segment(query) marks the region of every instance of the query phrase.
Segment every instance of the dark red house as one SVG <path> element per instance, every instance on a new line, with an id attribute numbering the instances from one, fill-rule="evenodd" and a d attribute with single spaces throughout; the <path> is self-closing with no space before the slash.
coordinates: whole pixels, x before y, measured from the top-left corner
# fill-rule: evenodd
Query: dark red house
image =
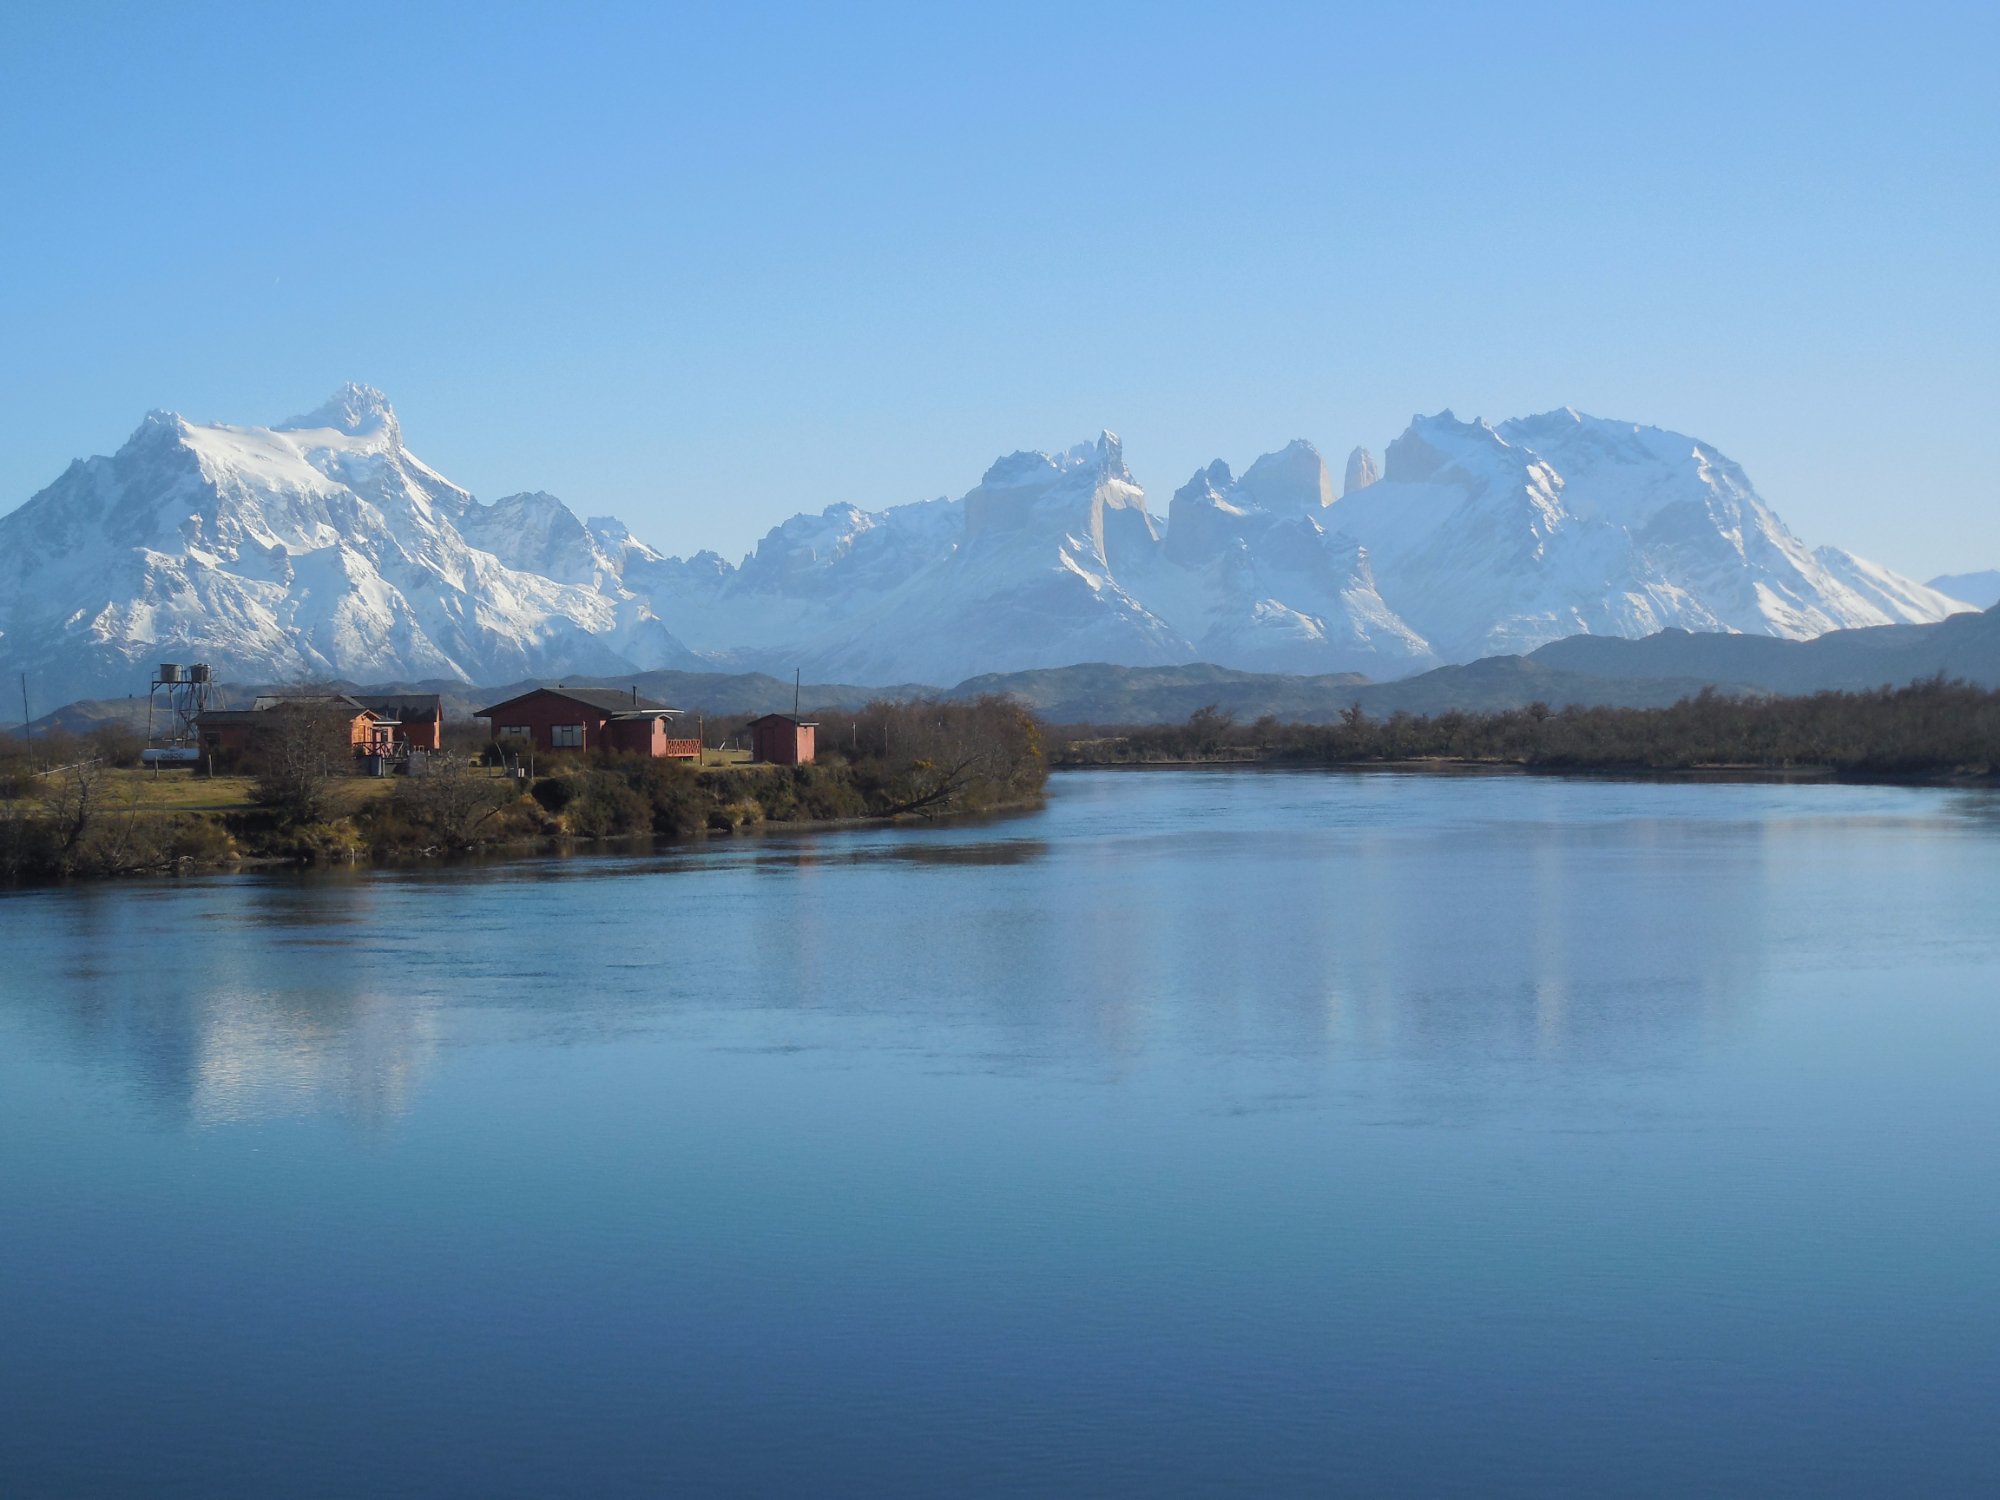
<path id="1" fill-rule="evenodd" d="M 753 757 L 756 761 L 776 764 L 795 765 L 811 763 L 815 757 L 817 724 L 791 715 L 770 713 L 751 721 L 750 728 Z"/>
<path id="2" fill-rule="evenodd" d="M 219 753 L 253 752 L 258 739 L 289 713 L 311 713 L 323 719 L 344 721 L 355 755 L 372 755 L 400 761 L 412 751 L 437 752 L 442 748 L 442 704 L 439 695 L 278 694 L 259 695 L 248 710 L 207 710 L 198 717 L 197 726 L 204 748 Z"/>
<path id="3" fill-rule="evenodd" d="M 542 687 L 477 712 L 477 717 L 491 721 L 493 739 L 503 751 L 521 750 L 631 753 L 664 758 L 700 760 L 701 747 L 699 739 L 669 737 L 670 723 L 680 712 L 629 691 L 556 687 Z"/>
<path id="4" fill-rule="evenodd" d="M 345 694 L 322 695 L 263 695 L 255 699 L 251 709 L 213 709 L 202 712 L 195 722 L 204 750 L 225 754 L 255 753 L 259 740 L 283 724 L 304 717 L 329 727 L 344 730 L 356 756 L 393 754 L 396 724 L 390 717 Z"/>

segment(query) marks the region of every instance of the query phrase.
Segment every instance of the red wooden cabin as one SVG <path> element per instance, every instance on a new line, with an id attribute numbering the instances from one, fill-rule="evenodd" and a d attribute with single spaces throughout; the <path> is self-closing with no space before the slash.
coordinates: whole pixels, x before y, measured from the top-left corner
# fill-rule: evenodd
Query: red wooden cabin
<path id="1" fill-rule="evenodd" d="M 815 759 L 817 723 L 790 715 L 771 713 L 751 721 L 750 728 L 753 757 L 756 761 L 784 765 L 809 764 Z"/>
<path id="2" fill-rule="evenodd" d="M 205 711 L 195 720 L 203 748 L 211 752 L 226 753 L 254 751 L 259 738 L 289 713 L 311 713 L 326 723 L 344 722 L 355 755 L 393 753 L 397 726 L 393 718 L 347 695 L 319 696 L 260 695 L 251 709 Z"/>
<path id="3" fill-rule="evenodd" d="M 439 695 L 268 694 L 257 697 L 250 709 L 204 711 L 196 722 L 203 746 L 213 752 L 227 753 L 253 751 L 259 736 L 273 726 L 272 714 L 309 711 L 347 720 L 349 739 L 356 755 L 375 755 L 400 761 L 412 750 L 437 753 L 442 747 L 442 704 Z"/>
<path id="4" fill-rule="evenodd" d="M 670 737 L 670 723 L 680 712 L 630 692 L 588 688 L 570 689 L 559 686 L 538 688 L 477 712 L 477 717 L 491 721 L 493 739 L 504 751 L 604 751 L 699 761 L 701 754 L 699 739 Z"/>

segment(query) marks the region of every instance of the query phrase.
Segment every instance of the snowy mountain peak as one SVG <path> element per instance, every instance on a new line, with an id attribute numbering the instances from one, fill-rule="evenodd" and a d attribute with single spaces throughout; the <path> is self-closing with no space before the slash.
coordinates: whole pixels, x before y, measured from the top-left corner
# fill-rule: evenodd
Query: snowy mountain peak
<path id="1" fill-rule="evenodd" d="M 1130 482 L 1132 477 L 1124 462 L 1121 438 L 1109 429 L 1103 429 L 1094 441 L 1077 444 L 1049 460 L 1059 468 L 1065 470 L 1087 469 L 1106 476 Z M 1010 457 L 1018 459 L 1025 456 L 1018 453 Z"/>
<path id="2" fill-rule="evenodd" d="M 392 405 L 382 391 L 366 384 L 346 382 L 323 403 L 310 411 L 275 424 L 273 429 L 282 431 L 332 429 L 353 434 L 374 429 L 396 420 Z"/>
<path id="3" fill-rule="evenodd" d="M 1349 455 L 1346 466 L 1342 491 L 1343 497 L 1356 492 L 1376 482 L 1381 476 L 1374 456 L 1367 448 L 1358 446 Z"/>
<path id="4" fill-rule="evenodd" d="M 400 428 L 394 410 L 385 394 L 372 386 L 350 382 L 345 384 L 325 402 L 311 411 L 275 424 L 273 431 L 298 432 L 329 430 L 355 437 L 367 437 L 379 434 L 392 436 L 397 446 L 401 443 Z"/>
<path id="5" fill-rule="evenodd" d="M 1383 478 L 1398 483 L 1479 483 L 1492 475 L 1496 469 L 1509 466 L 1503 454 L 1511 445 L 1484 419 L 1470 423 L 1459 421 L 1449 408 L 1431 417 L 1414 416 L 1409 427 L 1386 449 Z"/>
<path id="6" fill-rule="evenodd" d="M 1102 429 L 1095 443 L 1097 465 L 1100 473 L 1129 481 L 1132 477 L 1123 457 L 1122 442 L 1118 435 L 1108 429 Z"/>
<path id="7" fill-rule="evenodd" d="M 446 677 L 494 683 L 549 671 L 617 671 L 689 656 L 618 577 L 631 558 L 614 556 L 558 499 L 538 492 L 483 506 L 403 449 L 396 417 L 381 393 L 350 385 L 322 407 L 275 428 L 191 423 L 173 413 L 152 412 L 116 455 L 73 463 L 57 481 L 0 521 L 0 655 L 42 682 L 44 692 L 124 694 L 153 656 L 206 661 L 235 682 L 336 676 L 358 681 Z"/>
<path id="8" fill-rule="evenodd" d="M 1275 512 L 1313 512 L 1331 506 L 1336 498 L 1330 473 L 1319 451 L 1308 441 L 1297 438 L 1279 452 L 1258 457 L 1237 483 L 1244 497 L 1259 508 Z"/>
<path id="9" fill-rule="evenodd" d="M 1162 529 L 1111 431 L 1058 454 L 1020 451 L 997 460 L 965 496 L 870 510 L 840 502 L 775 525 L 739 565 L 711 553 L 666 557 L 610 516 L 583 520 L 557 497 L 535 490 L 483 504 L 414 457 L 382 393 L 357 384 L 277 428 L 190 423 L 172 412 L 152 412 L 114 456 L 83 459 L 0 522 L 0 678 L 25 671 L 37 696 L 130 692 L 151 659 L 207 660 L 234 682 L 337 675 L 360 681 L 443 677 L 495 684 L 530 676 L 696 665 L 777 670 L 857 682 L 954 681 L 981 672 L 1104 661 L 1134 664 L 1204 661 L 1273 671 L 1364 671 L 1377 679 L 1587 632 L 1637 637 L 1668 626 L 1800 637 L 1838 627 L 1941 618 L 1957 601 L 1835 548 L 1810 549 L 1790 533 L 1727 456 L 1687 435 L 1562 409 L 1498 424 L 1419 414 L 1377 463 L 1363 448 L 1350 455 L 1339 500 L 1320 450 L 1302 438 L 1236 472 L 1217 459 L 1176 491 Z"/>

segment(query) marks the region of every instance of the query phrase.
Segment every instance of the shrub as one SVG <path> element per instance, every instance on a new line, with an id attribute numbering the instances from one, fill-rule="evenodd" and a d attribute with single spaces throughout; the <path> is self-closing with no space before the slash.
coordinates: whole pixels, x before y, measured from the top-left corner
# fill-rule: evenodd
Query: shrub
<path id="1" fill-rule="evenodd" d="M 201 868 L 233 862 L 239 853 L 235 842 L 225 827 L 213 817 L 178 816 L 169 820 L 169 827 L 165 841 L 166 852 L 173 861 Z"/>
<path id="2" fill-rule="evenodd" d="M 257 805 L 271 811 L 281 822 L 304 825 L 327 821 L 332 779 L 352 773 L 351 713 L 335 698 L 309 695 L 260 712 L 253 754 L 257 774 L 251 794 Z"/>
<path id="3" fill-rule="evenodd" d="M 586 769 L 576 774 L 574 787 L 561 815 L 570 833 L 587 838 L 604 838 L 648 833 L 652 825 L 652 808 L 648 801 L 614 773 Z"/>
<path id="4" fill-rule="evenodd" d="M 765 809 L 756 799 L 745 798 L 714 807 L 708 814 L 707 825 L 714 832 L 729 832 L 764 821 Z"/>
<path id="5" fill-rule="evenodd" d="M 702 829 L 712 804 L 694 767 L 679 762 L 643 757 L 618 757 L 605 762 L 605 772 L 618 776 L 648 804 L 650 831 L 661 837 L 682 837 Z"/>

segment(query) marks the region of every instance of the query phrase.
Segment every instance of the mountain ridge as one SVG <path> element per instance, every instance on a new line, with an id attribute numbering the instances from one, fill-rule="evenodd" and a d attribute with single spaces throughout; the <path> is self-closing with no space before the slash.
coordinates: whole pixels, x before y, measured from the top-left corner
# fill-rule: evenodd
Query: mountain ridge
<path id="1" fill-rule="evenodd" d="M 135 690 L 159 657 L 208 660 L 227 676 L 492 680 L 660 669 L 766 670 L 861 682 L 942 681 L 1098 659 L 1139 667 L 1209 659 L 1245 671 L 1394 678 L 1583 634 L 1632 638 L 1669 626 L 1802 638 L 1849 626 L 1942 619 L 1959 601 L 1847 553 L 1798 542 L 1726 457 L 1686 436 L 1561 410 L 1498 424 L 1419 415 L 1377 462 L 1357 448 L 1338 485 L 1318 449 L 1302 438 L 1236 472 L 1218 459 L 1176 490 L 1165 517 L 1153 514 L 1113 432 L 1055 454 L 1021 450 L 996 460 L 966 494 L 871 510 L 843 503 L 781 521 L 736 565 L 712 553 L 670 557 L 609 516 L 583 519 L 557 496 L 530 490 L 483 503 L 415 456 L 385 395 L 351 384 L 318 407 L 267 428 L 198 423 L 154 411 L 113 455 L 80 460 L 0 523 L 0 664 L 49 692 Z"/>

